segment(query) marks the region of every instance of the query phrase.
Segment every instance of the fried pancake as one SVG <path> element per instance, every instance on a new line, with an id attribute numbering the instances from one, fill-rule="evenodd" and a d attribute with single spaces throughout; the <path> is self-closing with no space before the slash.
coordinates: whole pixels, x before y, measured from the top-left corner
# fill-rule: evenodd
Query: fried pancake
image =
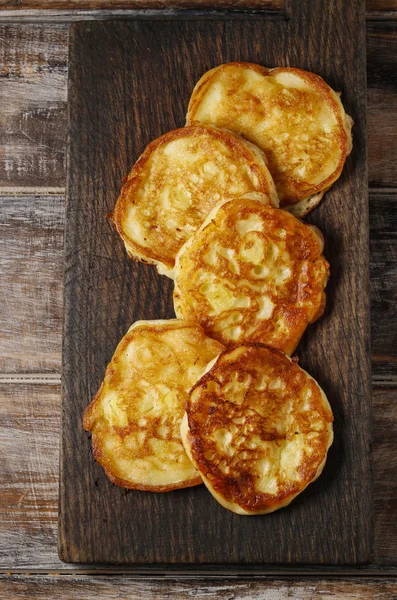
<path id="1" fill-rule="evenodd" d="M 120 342 L 106 371 L 104 380 L 96 396 L 84 413 L 83 424 L 85 429 L 92 432 L 92 448 L 95 459 L 101 464 L 110 480 L 121 487 L 160 492 L 201 484 L 201 479 L 185 453 L 180 436 L 180 427 L 188 392 L 201 375 L 207 364 L 224 349 L 219 343 L 205 336 L 200 326 L 184 321 L 174 320 L 137 321 Z"/>
<path id="2" fill-rule="evenodd" d="M 226 346 L 245 342 L 262 342 L 290 354 L 294 351 L 307 326 L 322 315 L 325 305 L 325 288 L 329 275 L 329 266 L 323 255 L 323 239 L 318 229 L 304 224 L 286 211 L 273 208 L 252 200 L 233 200 L 222 203 L 213 209 L 202 226 L 184 245 L 177 256 L 174 272 L 175 277 L 174 306 L 177 317 L 191 319 L 201 324 L 208 335 L 220 341 Z"/>
<path id="3" fill-rule="evenodd" d="M 113 223 L 124 241 L 128 254 L 133 258 L 157 265 L 159 272 L 172 277 L 172 270 L 177 252 L 192 233 L 200 226 L 211 209 L 220 201 L 226 198 L 249 197 L 278 206 L 278 197 L 263 154 L 259 149 L 232 134 L 209 127 L 200 125 L 175 130 L 167 133 L 154 141 L 148 146 L 131 171 L 118 199 L 112 217 Z"/>
<path id="4" fill-rule="evenodd" d="M 181 434 L 185 449 L 209 490 L 222 506 L 238 514 L 249 515 L 270 513 L 287 505 L 313 481 L 320 475 L 325 464 L 328 449 L 333 441 L 332 412 L 326 396 L 314 379 L 283 353 L 261 344 L 250 344 L 236 347 L 221 354 L 213 366 L 198 382 L 190 392 L 181 428 Z"/>
<path id="5" fill-rule="evenodd" d="M 351 130 L 353 121 L 345 112 L 339 97 L 318 75 L 295 68 L 282 68 L 268 69 L 255 64 L 235 62 L 221 65 L 205 73 L 194 88 L 187 112 L 187 124 L 204 123 L 227 129 L 241 135 L 261 148 L 267 156 L 269 169 L 274 179 L 282 208 L 290 206 L 292 212 L 298 216 L 303 216 L 317 205 L 325 192 L 340 175 L 347 156 L 352 148 Z"/>

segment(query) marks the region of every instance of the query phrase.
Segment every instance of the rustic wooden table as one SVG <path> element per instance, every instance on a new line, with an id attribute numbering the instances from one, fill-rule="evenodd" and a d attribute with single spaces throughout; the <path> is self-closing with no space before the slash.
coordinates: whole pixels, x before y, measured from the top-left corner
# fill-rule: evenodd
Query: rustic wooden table
<path id="1" fill-rule="evenodd" d="M 1 248 L 0 349 L 0 598 L 175 598 L 298 599 L 337 598 L 397 598 L 397 312 L 397 0 L 368 0 L 367 7 L 368 122 L 372 315 L 373 438 L 375 517 L 374 563 L 362 569 L 277 572 L 262 578 L 246 575 L 242 578 L 205 574 L 188 577 L 162 577 L 125 570 L 79 568 L 59 562 L 56 549 L 62 316 L 63 246 L 68 24 L 75 19 L 132 16 L 136 8 L 193 7 L 192 1 L 143 0 L 127 1 L 86 0 L 78 4 L 72 0 L 13 1 L 0 0 L 0 244 Z M 216 6 L 255 7 L 278 10 L 279 0 L 218 0 Z M 193 8 L 215 6 L 214 0 L 196 0 Z"/>

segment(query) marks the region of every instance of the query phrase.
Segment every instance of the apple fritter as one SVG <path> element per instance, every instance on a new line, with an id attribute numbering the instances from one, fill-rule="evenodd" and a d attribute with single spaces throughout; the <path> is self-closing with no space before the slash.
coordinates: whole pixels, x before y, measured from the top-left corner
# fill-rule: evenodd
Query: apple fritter
<path id="1" fill-rule="evenodd" d="M 187 239 L 202 223 L 209 212 L 218 202 L 226 198 L 247 197 L 278 206 L 278 199 L 272 178 L 267 168 L 264 154 L 252 144 L 230 133 L 206 126 L 199 125 L 171 131 L 152 142 L 146 149 L 132 169 L 118 199 L 111 219 L 124 242 L 129 255 L 133 258 L 157 265 L 159 272 L 171 277 L 176 254 Z"/>
<path id="2" fill-rule="evenodd" d="M 316 381 L 292 360 L 281 352 L 261 344 L 249 344 L 235 347 L 222 353 L 211 368 L 196 384 L 190 392 L 181 428 L 182 441 L 189 456 L 210 492 L 221 505 L 237 514 L 250 515 L 270 513 L 287 505 L 321 474 L 326 461 L 327 452 L 333 440 L 333 416 L 328 400 Z"/>
<path id="3" fill-rule="evenodd" d="M 139 321 L 134 324 L 120 342 L 106 371 L 104 380 L 96 396 L 84 413 L 83 424 L 85 429 L 92 432 L 92 446 L 94 457 L 103 468 L 111 481 L 121 487 L 159 492 L 198 485 L 201 479 L 185 453 L 180 436 L 180 426 L 189 390 L 201 375 L 207 364 L 222 351 L 223 346 L 216 341 L 206 337 L 200 326 L 184 321 L 174 320 Z"/>
<path id="4" fill-rule="evenodd" d="M 318 229 L 305 224 L 286 211 L 266 206 L 253 200 L 232 200 L 220 204 L 211 211 L 203 225 L 184 245 L 177 256 L 174 272 L 175 279 L 174 306 L 177 317 L 191 319 L 202 325 L 206 333 L 226 346 L 247 342 L 262 342 L 290 354 L 294 351 L 307 326 L 322 315 L 325 305 L 325 288 L 329 275 L 329 265 L 323 255 L 323 238 Z"/>
<path id="5" fill-rule="evenodd" d="M 205 73 L 194 88 L 187 112 L 187 124 L 204 123 L 227 129 L 241 135 L 261 148 L 267 156 L 269 169 L 274 179 L 282 208 L 288 206 L 296 216 L 303 216 L 317 205 L 325 192 L 340 175 L 346 159 L 352 148 L 351 130 L 353 121 L 345 112 L 339 95 L 327 85 L 322 78 L 312 73 L 296 68 L 278 68 L 270 69 L 251 63 L 234 62 L 221 65 Z"/>

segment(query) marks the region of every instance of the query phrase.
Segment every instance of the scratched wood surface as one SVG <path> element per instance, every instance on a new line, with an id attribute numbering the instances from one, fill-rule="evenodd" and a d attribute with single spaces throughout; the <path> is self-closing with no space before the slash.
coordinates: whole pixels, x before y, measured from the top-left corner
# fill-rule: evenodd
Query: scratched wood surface
<path id="1" fill-rule="evenodd" d="M 215 2 L 212 0 L 103 0 L 46 0 L 44 3 L 43 0 L 0 0 L 0 9 L 8 10 L 13 9 L 21 11 L 31 9 L 60 9 L 64 10 L 77 9 L 81 10 L 92 9 L 104 10 L 105 9 L 144 9 L 167 8 L 189 8 L 212 9 L 215 7 L 219 9 L 242 9 L 253 8 L 272 11 L 280 10 L 282 7 L 282 0 L 218 0 Z"/>
<path id="2" fill-rule="evenodd" d="M 67 24 L 28 24 L 34 18 L 47 21 L 76 18 L 76 12 L 63 13 L 59 18 L 55 11 L 18 11 L 20 26 L 14 13 L 4 10 L 0 16 L 10 14 L 11 24 L 0 27 L 0 202 L 0 262 L 3 276 L 0 288 L 0 331 L 0 365 L 1 397 L 0 428 L 0 568 L 5 571 L 44 572 L 71 571 L 57 557 L 56 544 L 62 300 L 63 242 L 63 198 L 50 193 L 63 194 L 66 114 L 67 56 Z M 397 575 L 397 498 L 395 441 L 397 433 L 397 327 L 395 306 L 397 298 L 396 182 L 397 114 L 397 31 L 394 2 L 367 1 L 367 22 L 368 140 L 370 182 L 372 339 L 375 519 L 374 565 L 364 570 L 384 568 L 390 575 Z M 287 582 L 219 580 L 195 581 L 189 590 L 166 580 L 126 580 L 121 576 L 106 581 L 92 577 L 19 576 L 18 581 L 6 576 L 0 583 L 0 598 L 76 598 L 76 584 L 80 584 L 78 597 L 107 599 L 115 594 L 127 598 L 141 598 L 143 589 L 147 598 L 174 598 L 176 590 L 197 597 L 282 599 L 286 597 L 307 598 L 393 598 L 397 597 L 396 582 L 382 579 L 380 570 L 375 580 L 355 578 L 342 583 L 334 579 L 299 582 L 299 588 Z M 90 19 L 100 15 L 101 11 L 92 11 Z M 26 126 L 33 141 L 24 136 Z M 13 438 L 26 444 L 13 444 Z"/>
<path id="3" fill-rule="evenodd" d="M 170 0 L 0 0 L 0 10 L 10 10 L 14 9 L 22 12 L 29 9 L 89 9 L 93 10 L 114 9 L 125 9 L 139 8 L 139 9 L 176 7 L 181 8 L 223 8 L 242 9 L 253 8 L 272 11 L 281 10 L 283 5 L 283 0 Z M 368 12 L 376 11 L 380 13 L 397 9 L 397 0 L 366 0 L 366 8 Z"/>
<path id="4" fill-rule="evenodd" d="M 49 196 L 0 196 L 0 243 L 2 282 L 0 289 L 0 373 L 14 374 L 29 373 L 60 373 L 62 317 L 62 297 L 64 221 L 64 197 L 47 195 Z"/>
<path id="5" fill-rule="evenodd" d="M 64 575 L 56 577 L 46 576 L 29 577 L 18 575 L 8 578 L 0 576 L 0 591 L 2 582 L 6 600 L 19 600 L 33 597 L 42 600 L 92 600 L 97 599 L 144 600 L 190 600 L 194 598 L 207 598 L 211 600 L 301 600 L 390 600 L 394 598 L 397 591 L 396 579 L 386 579 L 380 582 L 373 579 L 360 581 L 342 580 L 329 581 L 322 579 L 294 580 L 286 581 L 274 579 L 263 581 L 249 578 L 242 581 L 226 581 L 221 584 L 209 579 L 198 578 L 185 581 L 139 580 L 128 577 L 106 577 L 80 576 L 72 579 Z"/>

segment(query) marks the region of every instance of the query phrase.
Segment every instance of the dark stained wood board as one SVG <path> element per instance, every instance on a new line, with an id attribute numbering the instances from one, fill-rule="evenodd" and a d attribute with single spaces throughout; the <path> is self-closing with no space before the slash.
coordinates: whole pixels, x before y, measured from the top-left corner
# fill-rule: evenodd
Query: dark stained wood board
<path id="1" fill-rule="evenodd" d="M 65 308 L 63 362 L 63 400 L 60 493 L 59 550 L 61 559 L 71 562 L 153 565 L 158 567 L 218 565 L 221 570 L 253 565 L 264 572 L 266 565 L 329 564 L 361 564 L 370 560 L 372 548 L 372 496 L 370 443 L 370 385 L 368 223 L 365 123 L 366 106 L 364 2 L 335 0 L 331 2 L 289 2 L 290 20 L 186 20 L 77 23 L 71 28 L 69 64 L 69 136 L 66 229 Z M 355 147 L 341 178 L 309 220 L 322 228 L 332 272 L 325 317 L 310 329 L 297 351 L 303 367 L 316 377 L 329 396 L 335 415 L 335 438 L 323 476 L 286 509 L 264 517 L 241 517 L 228 512 L 217 504 L 203 487 L 164 494 L 128 492 L 111 485 L 90 454 L 90 442 L 81 425 L 82 412 L 98 389 L 106 367 L 120 338 L 135 319 L 172 318 L 172 282 L 156 273 L 155 269 L 127 260 L 120 240 L 104 217 L 113 207 L 123 178 L 148 142 L 169 129 L 183 125 L 188 99 L 196 81 L 208 68 L 231 60 L 245 60 L 267 65 L 294 65 L 317 72 L 343 94 L 344 105 L 355 121 Z"/>

